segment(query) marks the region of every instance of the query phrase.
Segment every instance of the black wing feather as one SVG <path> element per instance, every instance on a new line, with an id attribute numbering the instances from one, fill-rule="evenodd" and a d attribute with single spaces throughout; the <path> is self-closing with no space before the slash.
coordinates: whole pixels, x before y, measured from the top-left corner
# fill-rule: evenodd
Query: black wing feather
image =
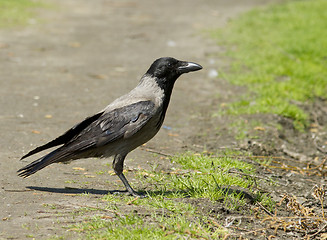
<path id="1" fill-rule="evenodd" d="M 142 101 L 120 108 L 115 109 L 107 113 L 102 114 L 97 120 L 93 122 L 77 135 L 73 138 L 70 141 L 67 145 L 76 145 L 73 147 L 77 150 L 85 150 L 92 147 L 98 147 L 103 146 L 118 139 L 123 137 L 127 138 L 131 136 L 141 129 L 149 120 L 152 116 L 154 109 L 154 103 L 151 101 Z"/>
<path id="2" fill-rule="evenodd" d="M 18 175 L 22 177 L 27 177 L 49 165 L 56 162 L 63 162 L 78 158 L 80 153 L 91 149 L 91 148 L 105 145 L 119 138 L 128 138 L 136 133 L 150 120 L 153 115 L 154 107 L 154 103 L 150 101 L 142 101 L 120 108 L 119 108 L 107 113 L 102 112 L 86 119 L 69 130 L 63 135 L 48 143 L 33 150 L 22 158 L 24 158 L 47 148 L 63 144 L 64 145 L 37 160 L 18 170 Z"/>
<path id="3" fill-rule="evenodd" d="M 103 113 L 104 112 L 100 112 L 88 118 L 77 124 L 67 131 L 62 135 L 55 139 L 43 145 L 36 148 L 25 155 L 21 158 L 21 160 L 32 155 L 47 149 L 50 148 L 67 143 L 68 142 L 81 132 L 88 126 L 93 122 L 97 120 Z"/>
<path id="4" fill-rule="evenodd" d="M 100 112 L 88 118 L 77 124 L 57 138 L 45 144 L 34 149 L 22 157 L 21 160 L 34 154 L 53 147 L 64 144 L 63 148 L 67 145 L 67 149 L 73 150 L 82 151 L 95 146 L 102 146 L 111 142 L 123 136 L 127 137 L 131 136 L 139 130 L 150 118 L 155 104 L 151 101 L 141 101 L 121 108 L 115 109 L 107 113 Z"/>

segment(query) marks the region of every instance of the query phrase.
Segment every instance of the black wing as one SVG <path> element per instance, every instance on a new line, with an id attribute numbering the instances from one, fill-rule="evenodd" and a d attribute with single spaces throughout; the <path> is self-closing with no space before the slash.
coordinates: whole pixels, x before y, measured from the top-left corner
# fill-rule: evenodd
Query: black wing
<path id="1" fill-rule="evenodd" d="M 121 137 L 130 137 L 145 125 L 147 121 L 151 118 L 154 106 L 154 103 L 150 101 L 142 101 L 120 108 L 119 108 L 107 113 L 101 112 L 93 116 L 87 118 L 79 124 L 77 124 L 62 135 L 55 139 L 43 145 L 36 148 L 25 155 L 20 159 L 23 159 L 46 149 L 63 144 L 72 147 L 77 150 L 84 150 L 87 148 L 94 146 L 101 146 L 113 141 Z"/>
<path id="2" fill-rule="evenodd" d="M 107 113 L 102 112 L 95 115 L 74 126 L 74 127 L 58 138 L 44 145 L 37 148 L 26 155 L 23 158 L 48 148 L 62 144 L 64 145 L 37 160 L 18 170 L 18 175 L 22 177 L 27 177 L 49 165 L 56 162 L 64 162 L 73 158 L 85 150 L 103 146 L 120 138 L 129 138 L 139 131 L 152 117 L 154 113 L 154 103 L 150 101 L 142 101 L 120 108 L 119 108 Z"/>
<path id="3" fill-rule="evenodd" d="M 89 125 L 67 143 L 67 147 L 71 147 L 74 149 L 79 151 L 94 147 L 99 147 L 103 146 L 120 138 L 128 138 L 132 136 L 140 130 L 152 117 L 154 113 L 154 109 L 155 105 L 152 101 L 142 101 L 120 108 L 114 109 L 113 111 L 103 114 L 96 120 Z"/>
<path id="4" fill-rule="evenodd" d="M 77 124 L 67 131 L 62 135 L 55 139 L 43 145 L 36 148 L 25 155 L 21 158 L 21 160 L 32 155 L 47 149 L 50 148 L 67 143 L 68 142 L 77 135 L 79 134 L 88 126 L 93 122 L 97 120 L 103 113 L 103 111 L 92 116 L 87 118 L 81 122 Z"/>

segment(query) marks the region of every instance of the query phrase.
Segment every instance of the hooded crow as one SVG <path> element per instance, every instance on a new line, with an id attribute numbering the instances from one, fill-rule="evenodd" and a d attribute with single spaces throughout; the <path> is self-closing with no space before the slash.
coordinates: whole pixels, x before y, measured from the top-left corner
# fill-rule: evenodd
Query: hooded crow
<path id="1" fill-rule="evenodd" d="M 163 123 L 170 99 L 174 84 L 178 77 L 185 73 L 199 70 L 203 68 L 198 64 L 191 62 L 180 61 L 170 57 L 165 57 L 155 60 L 148 70 L 142 77 L 138 85 L 128 93 L 117 99 L 101 111 L 94 115 L 77 124 L 57 138 L 29 152 L 20 159 L 23 159 L 46 149 L 62 145 L 53 151 L 18 170 L 18 175 L 25 178 L 53 163 L 66 162 L 77 159 L 93 157 L 105 157 L 114 156 L 113 165 L 113 169 L 125 186 L 130 195 L 139 196 L 132 188 L 123 174 L 123 170 L 124 160 L 127 154 L 139 146 L 147 142 L 156 135 Z"/>

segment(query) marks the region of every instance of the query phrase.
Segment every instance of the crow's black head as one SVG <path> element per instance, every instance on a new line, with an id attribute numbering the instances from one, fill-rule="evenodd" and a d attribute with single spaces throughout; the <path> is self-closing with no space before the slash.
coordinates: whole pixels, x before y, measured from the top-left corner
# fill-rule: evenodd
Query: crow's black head
<path id="1" fill-rule="evenodd" d="M 169 57 L 164 57 L 156 60 L 153 63 L 148 70 L 146 74 L 156 78 L 156 80 L 160 87 L 165 88 L 165 86 L 172 86 L 175 84 L 174 83 L 181 74 L 199 70 L 203 67 L 198 64 L 190 62 L 180 61 L 176 59 Z"/>

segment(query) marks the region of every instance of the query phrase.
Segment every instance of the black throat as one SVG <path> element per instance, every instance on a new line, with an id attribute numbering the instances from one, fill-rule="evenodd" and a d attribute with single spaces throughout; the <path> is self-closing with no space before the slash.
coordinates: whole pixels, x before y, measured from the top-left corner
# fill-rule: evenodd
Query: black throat
<path id="1" fill-rule="evenodd" d="M 160 128 L 163 122 L 168 108 L 174 85 L 175 82 L 177 78 L 175 80 L 171 80 L 171 79 L 166 82 L 163 81 L 163 79 L 157 79 L 156 81 L 158 85 L 164 92 L 163 101 L 162 110 L 159 121 L 157 125 L 158 128 Z"/>

